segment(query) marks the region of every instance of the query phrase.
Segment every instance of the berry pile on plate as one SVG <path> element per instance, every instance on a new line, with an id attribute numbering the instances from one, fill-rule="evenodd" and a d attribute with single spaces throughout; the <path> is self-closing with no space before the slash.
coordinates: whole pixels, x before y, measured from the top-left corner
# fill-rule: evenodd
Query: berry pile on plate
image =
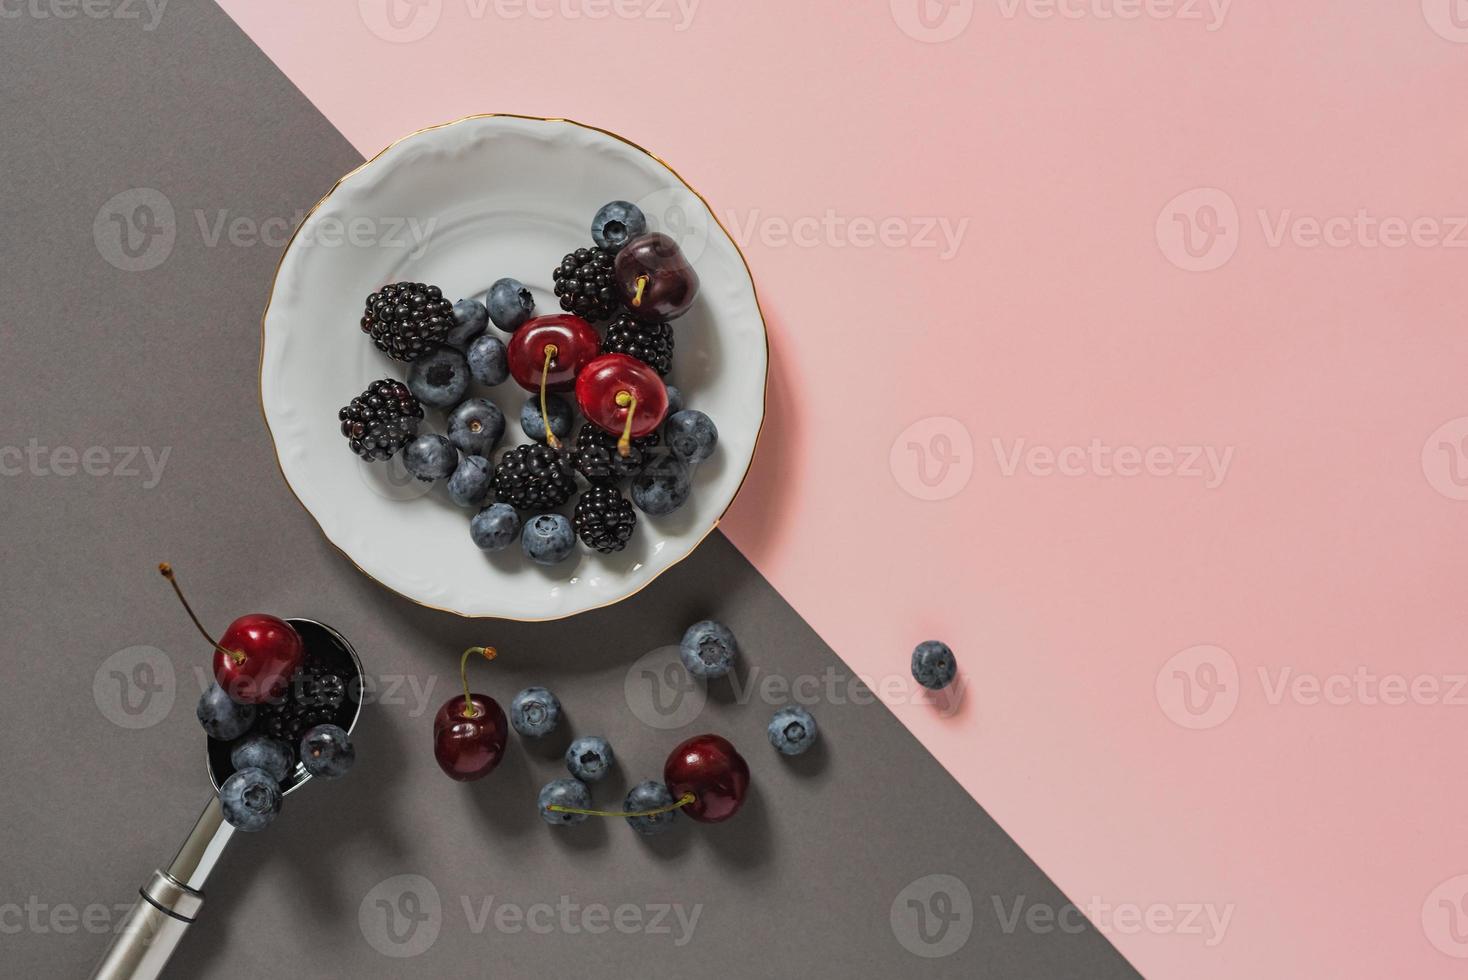
<path id="1" fill-rule="evenodd" d="M 570 558 L 578 538 L 588 549 L 606 554 L 623 550 L 635 531 L 638 513 L 661 518 L 679 509 L 690 496 L 693 469 L 714 452 L 718 432 L 707 414 L 684 408 L 679 390 L 663 381 L 674 365 L 674 321 L 690 310 L 700 279 L 672 237 L 648 232 L 645 214 L 631 202 L 615 201 L 599 209 L 590 228 L 595 245 L 568 253 L 551 273 L 562 313 L 536 316 L 532 294 L 518 279 L 499 278 L 484 296 L 450 302 L 438 286 L 412 282 L 387 284 L 367 297 L 360 328 L 385 355 L 407 364 L 406 378 L 375 381 L 338 413 L 340 428 L 354 453 L 366 460 L 386 461 L 400 454 L 405 469 L 420 481 L 444 481 L 449 498 L 474 510 L 469 529 L 474 543 L 488 552 L 506 549 L 518 539 L 528 559 L 549 566 Z M 511 378 L 530 394 L 518 416 L 529 443 L 493 454 L 506 431 L 506 416 L 494 402 L 471 394 L 471 385 L 499 386 Z M 424 431 L 425 406 L 445 412 L 445 434 Z M 508 344 L 488 329 L 490 323 L 510 337 Z"/>

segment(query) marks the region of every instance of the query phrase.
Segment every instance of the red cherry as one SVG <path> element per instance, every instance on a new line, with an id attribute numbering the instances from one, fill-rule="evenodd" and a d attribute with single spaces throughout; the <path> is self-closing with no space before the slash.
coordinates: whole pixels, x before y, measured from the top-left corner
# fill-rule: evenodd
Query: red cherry
<path id="1" fill-rule="evenodd" d="M 539 391 L 542 386 L 557 391 L 569 390 L 585 364 L 596 356 L 600 342 L 595 329 L 583 318 L 569 314 L 554 314 L 531 319 L 516 332 L 509 343 L 507 353 L 509 371 L 519 385 L 529 391 Z"/>
<path id="2" fill-rule="evenodd" d="M 464 685 L 464 694 L 450 699 L 441 706 L 435 717 L 433 728 L 435 757 L 444 773 L 457 781 L 473 781 L 488 775 L 501 761 L 506 745 L 508 726 L 505 714 L 496 701 L 485 695 L 470 692 L 467 680 L 467 664 L 470 656 L 480 656 L 492 661 L 498 653 L 493 647 L 471 647 L 461 656 L 461 679 Z"/>
<path id="3" fill-rule="evenodd" d="M 665 763 L 664 781 L 675 800 L 689 793 L 694 799 L 682 809 L 690 818 L 700 822 L 715 823 L 726 820 L 735 814 L 741 806 L 747 793 L 750 777 L 748 765 L 729 741 L 717 735 L 705 734 L 692 737 L 675 748 Z"/>
<path id="4" fill-rule="evenodd" d="M 268 614 L 250 614 L 236 619 L 223 634 L 214 654 L 213 669 L 215 679 L 231 699 L 239 703 L 262 703 L 283 697 L 291 679 L 304 660 L 304 643 L 298 632 L 284 620 Z"/>
<path id="5" fill-rule="evenodd" d="M 159 571 L 170 583 L 196 628 L 214 649 L 213 670 L 216 682 L 234 702 L 258 704 L 277 699 L 283 695 L 290 680 L 304 660 L 304 643 L 298 632 L 288 623 L 277 617 L 265 614 L 251 614 L 235 619 L 217 643 L 206 631 L 185 598 L 169 563 L 160 563 Z"/>
<path id="6" fill-rule="evenodd" d="M 618 253 L 614 265 L 614 273 L 625 303 L 634 316 L 649 320 L 666 321 L 682 316 L 692 306 L 699 287 L 699 278 L 675 240 L 664 234 L 649 233 L 629 241 Z"/>
<path id="7" fill-rule="evenodd" d="M 434 753 L 440 767 L 449 777 L 459 781 L 470 781 L 482 778 L 494 770 L 503 757 L 507 739 L 508 723 L 502 708 L 491 697 L 472 692 L 468 697 L 458 695 L 445 702 L 436 714 L 434 722 Z"/>
<path id="8" fill-rule="evenodd" d="M 612 353 L 595 358 L 583 368 L 576 381 L 576 395 L 579 406 L 588 420 L 605 430 L 623 437 L 623 443 L 651 434 L 662 422 L 669 405 L 666 387 L 653 368 L 630 355 Z M 623 449 L 624 456 L 631 449 Z"/>

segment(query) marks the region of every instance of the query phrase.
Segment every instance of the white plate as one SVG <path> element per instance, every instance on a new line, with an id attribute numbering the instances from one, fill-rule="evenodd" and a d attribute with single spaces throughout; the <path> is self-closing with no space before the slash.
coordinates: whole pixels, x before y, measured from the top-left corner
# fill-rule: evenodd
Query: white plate
<path id="1" fill-rule="evenodd" d="M 676 173 L 642 149 L 612 134 L 569 121 L 500 116 L 476 116 L 409 136 L 341 180 L 304 220 L 282 258 L 262 323 L 261 402 L 285 479 L 329 540 L 368 576 L 417 603 L 467 616 L 536 620 L 561 618 L 628 598 L 689 554 L 717 524 L 745 478 L 764 417 L 768 340 L 751 277 L 739 250 L 700 197 Z M 337 411 L 376 378 L 405 376 L 404 365 L 378 352 L 358 327 L 365 296 L 385 282 L 407 280 L 437 283 L 451 299 L 482 296 L 494 279 L 517 277 L 534 291 L 538 313 L 559 312 L 549 274 L 566 252 L 590 244 L 590 220 L 601 203 L 621 198 L 642 204 L 652 228 L 677 236 L 702 280 L 695 307 L 675 324 L 677 347 L 670 381 L 683 391 L 686 406 L 706 412 L 718 425 L 720 440 L 714 456 L 695 470 L 692 498 L 677 513 L 658 520 L 641 515 L 630 546 L 618 555 L 600 556 L 582 547 L 559 567 L 541 567 L 525 559 L 517 545 L 495 556 L 480 552 L 468 534 L 470 512 L 451 503 L 441 488 L 411 480 L 398 463 L 363 463 L 350 452 L 338 430 Z M 494 400 L 507 417 L 507 435 L 499 449 L 528 442 L 517 421 L 527 393 L 512 382 L 471 392 Z M 443 413 L 428 410 L 428 429 L 443 432 Z"/>

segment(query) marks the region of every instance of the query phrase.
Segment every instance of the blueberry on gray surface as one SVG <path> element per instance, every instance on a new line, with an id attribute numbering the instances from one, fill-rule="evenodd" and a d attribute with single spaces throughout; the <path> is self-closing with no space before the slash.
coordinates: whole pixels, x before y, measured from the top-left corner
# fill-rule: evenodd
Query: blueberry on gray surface
<path id="1" fill-rule="evenodd" d="M 488 460 L 479 455 L 466 455 L 461 458 L 455 471 L 448 479 L 446 487 L 450 499 L 458 505 L 478 507 L 483 505 L 489 498 L 492 492 L 493 469 Z"/>
<path id="2" fill-rule="evenodd" d="M 911 668 L 913 676 L 921 686 L 933 690 L 940 690 L 948 686 L 953 680 L 956 674 L 956 659 L 951 649 L 945 644 L 939 641 L 924 641 L 915 648 L 912 655 Z"/>
<path id="3" fill-rule="evenodd" d="M 798 755 L 808 750 L 818 737 L 819 730 L 815 720 L 805 708 L 800 706 L 789 706 L 776 711 L 767 727 L 767 734 L 772 745 L 782 754 L 790 756 Z"/>
<path id="4" fill-rule="evenodd" d="M 468 348 L 467 357 L 469 369 L 474 379 L 487 386 L 496 386 L 504 382 L 508 376 L 507 348 L 499 338 L 486 334 L 476 339 Z"/>
<path id="5" fill-rule="evenodd" d="M 598 736 L 584 736 L 574 740 L 566 750 L 565 761 L 568 769 L 572 775 L 584 782 L 595 782 L 605 777 L 614 763 L 614 752 L 606 739 Z"/>
<path id="6" fill-rule="evenodd" d="M 707 415 L 696 410 L 685 409 L 669 417 L 664 426 L 664 437 L 668 446 L 674 454 L 688 462 L 697 462 L 711 457 L 717 442 L 717 430 L 712 421 Z"/>
<path id="7" fill-rule="evenodd" d="M 483 398 L 467 398 L 447 416 L 447 436 L 462 453 L 489 458 L 505 432 L 506 421 L 502 412 L 495 404 Z"/>
<path id="8" fill-rule="evenodd" d="M 407 373 L 406 384 L 414 396 L 423 404 L 442 409 L 448 409 L 462 401 L 468 389 L 470 378 L 468 365 L 463 354 L 451 347 L 440 345 L 435 347 L 409 365 Z"/>
<path id="9" fill-rule="evenodd" d="M 548 824 L 555 826 L 572 825 L 582 823 L 587 819 L 587 815 L 555 812 L 548 809 L 552 804 L 587 810 L 591 807 L 591 796 L 585 784 L 574 778 L 560 778 L 547 783 L 541 790 L 538 796 L 538 807 L 543 820 Z"/>
<path id="10" fill-rule="evenodd" d="M 224 819 L 239 831 L 256 832 L 263 830 L 273 821 L 280 811 L 282 796 L 278 783 L 268 772 L 259 768 L 245 768 L 235 772 L 220 786 L 219 797 Z"/>
<path id="11" fill-rule="evenodd" d="M 470 521 L 471 538 L 478 547 L 486 551 L 495 552 L 502 551 L 515 541 L 520 531 L 520 518 L 514 507 L 503 503 L 496 503 L 479 511 Z"/>
<path id="12" fill-rule="evenodd" d="M 534 562 L 544 565 L 554 565 L 568 558 L 574 549 L 576 538 L 572 522 L 564 515 L 552 513 L 539 515 L 526 522 L 522 535 L 522 545 L 525 555 Z"/>
<path id="13" fill-rule="evenodd" d="M 227 741 L 238 738 L 251 728 L 255 721 L 257 709 L 254 704 L 235 703 L 217 683 L 212 683 L 201 695 L 196 708 L 197 719 L 209 737 Z"/>
<path id="14" fill-rule="evenodd" d="M 311 775 L 329 779 L 340 778 L 350 770 L 355 760 L 355 749 L 346 731 L 337 725 L 323 724 L 312 728 L 303 735 L 299 748 L 301 763 Z"/>
<path id="15" fill-rule="evenodd" d="M 618 251 L 630 240 L 647 232 L 647 221 L 644 213 L 638 206 L 626 201 L 617 200 L 609 203 L 600 208 L 594 217 L 591 228 L 593 239 L 598 246 L 612 252 Z"/>
<path id="16" fill-rule="evenodd" d="M 737 640 L 731 630 L 721 623 L 711 620 L 706 620 L 694 624 L 687 629 L 680 643 L 680 658 L 691 675 L 707 678 L 719 678 L 729 673 L 738 654 Z"/>
<path id="17" fill-rule="evenodd" d="M 569 434 L 573 420 L 573 412 L 565 400 L 555 395 L 546 395 L 546 411 L 549 417 L 551 430 L 558 438 L 565 439 Z M 520 422 L 522 429 L 530 439 L 542 443 L 546 441 L 545 424 L 540 411 L 539 397 L 533 394 L 525 401 L 520 413 Z"/>
<path id="18" fill-rule="evenodd" d="M 625 799 L 623 809 L 628 812 L 658 809 L 672 805 L 675 801 L 664 783 L 656 781 L 645 781 L 633 787 Z M 634 816 L 626 818 L 629 825 L 641 835 L 650 836 L 665 832 L 676 821 L 677 810 L 670 810 L 664 813 L 651 816 Z"/>
<path id="19" fill-rule="evenodd" d="M 431 432 L 419 436 L 407 445 L 403 452 L 403 463 L 408 472 L 420 480 L 427 482 L 448 478 L 457 468 L 459 451 L 443 436 Z"/>
<path id="20" fill-rule="evenodd" d="M 488 324 L 488 313 L 486 307 L 477 300 L 466 298 L 456 302 L 452 309 L 454 325 L 449 328 L 445 339 L 446 343 L 461 351 L 465 351 L 473 340 L 483 334 Z"/>
<path id="21" fill-rule="evenodd" d="M 665 385 L 668 401 L 667 417 L 671 418 L 674 415 L 683 410 L 685 406 L 683 394 L 677 386 L 671 385 Z"/>
<path id="22" fill-rule="evenodd" d="M 509 716 L 512 727 L 522 736 L 536 738 L 543 737 L 553 732 L 558 726 L 561 715 L 561 704 L 553 693 L 544 687 L 534 686 L 521 691 L 512 699 Z"/>
<path id="23" fill-rule="evenodd" d="M 488 291 L 487 300 L 488 316 L 497 328 L 512 334 L 534 314 L 534 301 L 531 293 L 521 282 L 512 278 L 503 278 L 496 281 Z"/>
<path id="24" fill-rule="evenodd" d="M 670 455 L 660 455 L 653 458 L 633 480 L 631 486 L 631 500 L 638 508 L 650 516 L 664 516 L 675 511 L 686 502 L 691 492 L 691 477 L 688 465 L 681 460 Z"/>
<path id="25" fill-rule="evenodd" d="M 242 740 L 231 748 L 230 761 L 236 771 L 249 768 L 263 769 L 279 783 L 284 782 L 294 765 L 294 758 L 290 748 L 281 741 L 263 736 L 252 736 Z"/>

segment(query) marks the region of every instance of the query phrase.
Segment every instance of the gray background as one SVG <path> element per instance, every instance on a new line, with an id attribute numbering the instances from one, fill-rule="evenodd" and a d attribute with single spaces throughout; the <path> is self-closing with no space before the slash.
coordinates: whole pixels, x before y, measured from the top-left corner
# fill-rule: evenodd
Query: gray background
<path id="1" fill-rule="evenodd" d="M 170 859 L 208 793 L 193 705 L 207 655 L 152 566 L 172 560 L 209 624 L 257 610 L 319 618 L 348 634 L 380 686 L 360 725 L 358 768 L 346 782 L 303 789 L 268 834 L 239 836 L 211 884 L 204 915 L 175 961 L 174 976 L 394 976 L 426 968 L 443 975 L 1116 977 L 1133 971 L 1091 928 L 1006 926 L 997 908 L 1062 912 L 1067 900 L 883 707 L 840 699 L 813 706 L 826 735 L 821 749 L 794 762 L 777 758 L 762 736 L 773 703 L 717 682 L 697 719 L 674 731 L 643 723 L 625 692 L 630 667 L 651 651 L 654 667 L 688 622 L 710 615 L 732 624 L 747 651 L 745 674 L 847 678 L 840 661 L 719 533 L 683 566 L 626 604 L 553 625 L 468 622 L 416 607 L 364 579 L 324 541 L 279 477 L 257 403 L 258 322 L 279 250 L 266 244 L 209 244 L 199 220 L 291 221 L 361 158 L 212 3 L 174 1 L 154 32 L 133 21 L 21 17 L 0 22 L 0 72 L 4 72 L 0 318 L 3 538 L 5 792 L 0 795 L 0 956 L 6 976 L 83 976 L 106 945 L 105 930 L 151 870 Z M 728 735 L 751 761 L 756 789 L 738 819 L 717 827 L 691 825 L 648 843 L 614 820 L 553 832 L 534 813 L 537 786 L 562 773 L 555 751 L 513 743 L 503 767 L 480 785 L 456 785 L 438 773 L 429 749 L 432 711 L 454 692 L 456 653 L 470 643 L 494 643 L 504 652 L 496 665 L 476 667 L 474 686 L 506 702 L 520 686 L 543 682 L 561 694 L 575 732 L 608 735 L 621 758 L 620 772 L 595 790 L 599 804 L 615 804 L 629 783 L 658 775 L 665 753 L 682 737 L 707 729 Z M 493 916 L 497 905 L 676 905 L 699 916 L 692 932 L 587 932 L 578 913 L 539 932 Z M 156 189 L 172 208 L 173 248 L 141 252 L 146 271 L 118 270 L 119 238 L 93 226 L 109 198 L 139 188 Z M 919 935 L 914 912 L 893 925 L 890 909 L 934 893 L 949 926 Z M 377 898 L 411 911 L 414 899 L 429 918 L 398 920 L 395 944 Z M 117 685 L 140 656 L 153 668 L 153 692 Z M 169 454 L 155 487 L 143 462 L 119 467 L 131 450 Z M 89 447 L 95 475 L 70 471 Z"/>

